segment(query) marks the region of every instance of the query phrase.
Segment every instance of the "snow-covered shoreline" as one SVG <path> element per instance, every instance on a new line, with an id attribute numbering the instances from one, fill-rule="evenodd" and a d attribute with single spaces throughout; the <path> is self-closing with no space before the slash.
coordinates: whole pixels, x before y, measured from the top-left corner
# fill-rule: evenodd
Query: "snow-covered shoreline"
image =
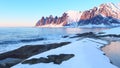
<path id="1" fill-rule="evenodd" d="M 73 42 L 70 44 L 66 45 L 62 47 L 57 48 L 43 53 L 33 56 L 27 59 L 27 60 L 29 59 L 42 57 L 46 57 L 48 55 L 63 54 L 73 54 L 76 56 L 71 59 L 62 63 L 63 64 L 58 65 L 51 63 L 39 63 L 31 65 L 29 64 L 21 64 L 21 63 L 14 66 L 11 68 L 26 68 L 24 67 L 28 68 L 26 67 L 33 68 L 39 67 L 50 68 L 48 67 L 55 68 L 69 68 L 67 67 L 72 68 L 117 68 L 117 67 L 111 64 L 109 58 L 104 55 L 103 54 L 105 53 L 100 50 L 100 47 L 105 45 L 108 44 L 106 41 L 101 40 L 97 39 L 86 38 L 78 41 Z"/>
<path id="2" fill-rule="evenodd" d="M 91 33 L 85 33 L 86 35 L 82 37 L 80 36 L 80 37 L 75 36 L 78 35 L 76 34 L 76 35 L 70 35 L 70 36 L 64 38 L 62 38 L 58 40 L 51 40 L 52 42 L 50 43 L 50 41 L 48 41 L 48 42 L 46 41 L 46 44 L 48 43 L 48 44 L 54 43 L 56 41 L 56 42 L 72 42 L 71 43 L 61 47 L 59 47 L 55 49 L 52 49 L 48 51 L 30 57 L 28 59 L 26 59 L 20 63 L 11 67 L 11 68 L 38 68 L 38 67 L 44 67 L 44 68 L 119 68 L 118 67 L 110 63 L 111 61 L 109 60 L 109 58 L 104 54 L 104 52 L 101 50 L 101 47 L 104 47 L 104 46 L 109 44 L 109 40 L 108 39 L 110 39 L 110 38 L 114 38 L 114 36 L 116 36 L 116 32 L 117 32 L 116 30 L 120 29 L 120 27 L 117 27 L 117 28 L 113 28 L 109 30 L 106 30 L 106 31 L 102 31 L 103 34 L 95 33 L 96 34 L 96 36 L 93 36 L 94 34 Z M 22 64 L 22 62 L 26 61 L 26 60 L 30 60 L 35 58 L 36 59 L 41 57 L 47 57 L 48 55 L 59 55 L 59 54 L 74 54 L 74 57 L 71 58 L 71 59 L 68 60 L 63 62 L 61 64 L 58 65 L 58 64 L 55 64 L 53 62 L 50 62 L 50 63 L 36 63 L 36 64 L 33 64 L 31 65 L 31 64 L 29 64 L 29 62 L 27 64 Z M 102 35 L 105 36 L 105 35 L 108 35 L 106 40 L 106 37 L 102 37 Z M 117 33 L 117 36 L 119 36 L 120 35 L 120 33 Z M 99 38 L 96 37 L 97 35 Z M 82 35 L 82 34 L 79 34 L 79 35 Z M 92 34 L 89 36 L 89 34 Z M 93 36 L 93 38 L 91 36 Z M 95 39 L 94 37 L 96 37 Z M 117 37 L 115 37 L 116 39 Z M 109 35 L 111 35 L 109 36 Z M 85 36 L 87 36 L 85 37 Z M 119 37 L 118 38 L 119 39 Z M 111 39 L 111 40 L 113 40 Z M 114 32 L 115 31 L 115 32 Z M 72 38 L 71 38 L 72 37 Z M 43 43 L 44 44 L 44 43 Z"/>
<path id="3" fill-rule="evenodd" d="M 47 55 L 54 54 L 66 53 L 70 53 L 75 54 L 75 57 L 72 59 L 64 62 L 60 65 L 56 65 L 52 63 L 44 64 L 45 63 L 40 63 L 31 65 L 27 64 L 21 64 L 21 63 L 12 67 L 13 68 L 18 68 L 16 67 L 24 68 L 22 67 L 36 68 L 37 66 L 42 67 L 44 66 L 46 68 L 50 68 L 48 67 L 55 68 L 68 68 L 66 67 L 75 68 L 117 68 L 117 67 L 110 63 L 110 62 L 109 58 L 105 56 L 103 51 L 101 51 L 101 47 L 105 47 L 104 46 L 109 44 L 109 42 L 107 41 L 98 39 L 84 38 L 84 39 L 77 41 L 72 42 L 72 43 L 67 45 L 63 47 L 58 48 L 53 50 L 48 51 L 44 53 L 33 56 L 27 59 L 29 59 L 42 57 L 46 57 Z M 115 36 L 117 31 L 117 36 L 118 34 L 119 36 L 120 32 L 116 30 L 120 29 L 119 28 L 119 27 L 115 28 L 109 30 L 103 31 L 104 33 L 104 35 L 109 34 L 115 34 Z"/>

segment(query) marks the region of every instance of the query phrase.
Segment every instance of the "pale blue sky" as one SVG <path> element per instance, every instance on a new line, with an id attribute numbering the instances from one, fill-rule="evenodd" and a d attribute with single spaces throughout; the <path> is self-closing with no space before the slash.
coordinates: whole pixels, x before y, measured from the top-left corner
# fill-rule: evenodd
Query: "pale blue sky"
<path id="1" fill-rule="evenodd" d="M 59 15 L 57 16 L 61 16 L 63 12 L 70 10 L 77 10 L 82 11 L 93 8 L 94 6 L 98 6 L 103 3 L 111 2 L 116 3 L 120 3 L 120 0 L 0 0 L 0 26 L 10 26 L 8 27 L 15 26 L 34 26 L 37 21 L 43 16 L 48 16 L 52 14 L 54 16 Z"/>

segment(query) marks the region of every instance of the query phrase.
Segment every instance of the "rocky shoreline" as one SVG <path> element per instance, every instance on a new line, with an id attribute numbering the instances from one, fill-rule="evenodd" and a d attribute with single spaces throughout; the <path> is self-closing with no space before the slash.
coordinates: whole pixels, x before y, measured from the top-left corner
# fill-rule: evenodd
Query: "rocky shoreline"
<path id="1" fill-rule="evenodd" d="M 4 53 L 0 54 L 0 60 L 1 60 L 0 64 L 0 68 L 8 68 L 18 63 L 19 63 L 24 60 L 32 56 L 46 51 L 57 48 L 58 47 L 60 47 L 68 44 L 71 42 L 62 42 L 60 43 L 55 43 L 43 45 L 29 45 L 23 46 L 19 48 L 12 51 L 11 51 Z M 10 62 L 9 63 L 7 59 L 9 59 Z"/>
<path id="2" fill-rule="evenodd" d="M 10 67 L 15 65 L 28 58 L 34 55 L 36 55 L 52 49 L 58 48 L 59 47 L 64 46 L 68 44 L 70 44 L 70 42 L 62 42 L 58 43 L 47 44 L 43 45 L 45 44 L 41 45 L 26 45 L 14 50 L 4 53 L 0 54 L 0 61 L 1 59 L 0 64 L 0 68 L 10 68 Z M 110 34 L 106 35 L 100 35 L 105 33 L 98 33 L 98 34 L 91 32 L 87 32 L 89 33 L 76 34 L 76 35 L 71 37 L 68 35 L 61 37 L 64 38 L 70 38 L 68 39 L 77 38 L 93 38 L 102 39 L 106 40 L 105 37 L 111 37 L 109 38 L 114 37 L 120 37 L 120 35 L 116 35 L 112 34 L 114 35 Z M 50 62 L 54 62 L 55 64 L 56 60 L 52 61 L 54 60 L 50 61 L 52 60 L 48 58 L 50 57 L 46 58 L 41 58 L 43 59 L 40 58 L 35 60 L 39 60 L 40 63 L 41 62 L 46 62 L 44 63 L 48 62 L 46 63 Z M 33 59 L 29 60 L 29 62 L 27 60 L 22 63 L 24 63 L 28 62 L 29 63 L 31 63 Z M 103 46 L 99 48 L 102 48 L 106 46 L 106 45 Z M 60 64 L 62 61 L 62 59 L 60 59 Z M 37 63 L 39 61 L 34 61 Z M 59 58 L 59 55 L 55 55 L 58 56 Z M 105 55 L 104 53 L 103 55 Z M 74 56 L 73 54 L 72 56 Z"/>

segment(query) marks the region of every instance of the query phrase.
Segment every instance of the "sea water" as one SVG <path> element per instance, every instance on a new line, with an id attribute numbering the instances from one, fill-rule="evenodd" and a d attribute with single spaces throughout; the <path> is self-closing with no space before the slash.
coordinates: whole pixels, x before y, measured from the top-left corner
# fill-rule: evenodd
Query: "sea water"
<path id="1" fill-rule="evenodd" d="M 71 35 L 79 33 L 92 32 L 98 32 L 102 30 L 104 30 L 104 28 L 44 28 L 28 27 L 6 27 L 8 28 L 3 27 L 3 29 L 1 26 L 0 31 L 0 53 L 8 51 L 21 46 L 28 44 L 28 45 L 32 43 L 34 45 L 35 42 L 40 43 L 40 41 L 45 40 L 51 40 L 60 39 L 62 36 L 67 35 Z"/>

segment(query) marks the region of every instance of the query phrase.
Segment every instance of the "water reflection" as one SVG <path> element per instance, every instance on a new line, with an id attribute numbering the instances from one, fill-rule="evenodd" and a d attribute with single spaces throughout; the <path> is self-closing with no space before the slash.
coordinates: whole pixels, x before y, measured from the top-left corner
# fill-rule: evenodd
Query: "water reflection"
<path id="1" fill-rule="evenodd" d="M 108 28 L 66 28 L 63 30 L 66 30 L 66 33 L 69 34 L 84 33 L 87 32 L 99 32 L 103 30 L 110 29 Z"/>
<path id="2" fill-rule="evenodd" d="M 116 41 L 118 42 L 111 42 L 111 44 L 107 46 L 106 46 L 103 48 L 102 49 L 110 59 L 114 65 L 118 66 L 120 68 L 120 41 Z"/>
<path id="3" fill-rule="evenodd" d="M 65 30 L 67 34 L 72 34 L 81 33 L 82 31 L 82 29 L 76 28 L 66 28 Z"/>

